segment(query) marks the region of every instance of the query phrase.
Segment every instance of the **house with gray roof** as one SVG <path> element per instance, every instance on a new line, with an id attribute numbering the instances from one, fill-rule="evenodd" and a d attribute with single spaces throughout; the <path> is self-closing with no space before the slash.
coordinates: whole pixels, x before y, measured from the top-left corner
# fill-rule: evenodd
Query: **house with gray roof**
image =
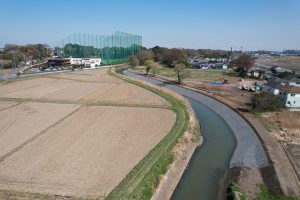
<path id="1" fill-rule="evenodd" d="M 282 101 L 287 108 L 291 110 L 300 110 L 300 94 L 299 79 L 297 78 L 293 78 L 289 80 L 285 80 L 277 78 L 278 79 L 273 79 L 267 83 L 263 85 L 262 91 L 271 93 L 275 95 L 279 95 Z"/>
<path id="2" fill-rule="evenodd" d="M 275 95 L 278 95 L 281 87 L 285 86 L 286 84 L 287 86 L 287 82 L 281 79 L 274 79 L 272 80 L 267 83 L 263 85 L 262 90 L 264 92 L 269 92 Z"/>
<path id="3" fill-rule="evenodd" d="M 295 86 L 300 87 L 300 78 L 294 77 L 295 78 L 290 78 L 292 79 L 288 80 L 288 84 L 291 85 Z"/>

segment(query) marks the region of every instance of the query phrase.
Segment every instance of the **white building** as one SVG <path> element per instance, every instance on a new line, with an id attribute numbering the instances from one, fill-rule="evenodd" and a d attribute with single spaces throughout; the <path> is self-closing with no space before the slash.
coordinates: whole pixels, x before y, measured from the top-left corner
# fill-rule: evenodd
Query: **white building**
<path id="1" fill-rule="evenodd" d="M 281 88 L 280 87 L 280 92 L 279 94 L 286 107 L 290 109 L 299 109 L 300 107 L 300 87 L 292 86 L 285 86 Z"/>
<path id="2" fill-rule="evenodd" d="M 100 66 L 101 64 L 101 58 L 70 58 L 70 61 L 71 65 L 78 65 L 91 66 L 89 67 L 93 68 L 97 66 Z"/>
<path id="3" fill-rule="evenodd" d="M 285 81 L 276 80 L 278 81 L 269 82 L 263 85 L 262 91 L 272 93 L 272 94 L 280 96 L 281 99 L 285 106 L 291 110 L 299 110 L 300 108 L 300 87 L 298 87 L 294 85 L 289 85 L 289 83 Z"/>

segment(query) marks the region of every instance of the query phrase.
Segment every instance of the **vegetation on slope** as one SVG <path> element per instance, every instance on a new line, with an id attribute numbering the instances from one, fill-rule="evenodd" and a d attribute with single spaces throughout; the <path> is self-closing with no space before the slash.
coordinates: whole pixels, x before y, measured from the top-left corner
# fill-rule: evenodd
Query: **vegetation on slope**
<path id="1" fill-rule="evenodd" d="M 129 82 L 136 85 L 146 89 L 164 98 L 169 101 L 171 105 L 171 109 L 176 113 L 177 117 L 176 121 L 169 134 L 148 153 L 134 168 L 123 180 L 107 197 L 107 199 L 151 199 L 154 189 L 159 185 L 160 176 L 166 173 L 170 164 L 173 162 L 172 150 L 186 130 L 189 122 L 189 117 L 187 109 L 183 102 L 182 102 L 176 98 L 171 96 L 151 87 L 138 82 L 131 79 L 125 79 Z M 115 71 L 120 72 L 123 70 L 119 68 Z M 110 72 L 111 75 L 119 77 L 117 75 Z"/>

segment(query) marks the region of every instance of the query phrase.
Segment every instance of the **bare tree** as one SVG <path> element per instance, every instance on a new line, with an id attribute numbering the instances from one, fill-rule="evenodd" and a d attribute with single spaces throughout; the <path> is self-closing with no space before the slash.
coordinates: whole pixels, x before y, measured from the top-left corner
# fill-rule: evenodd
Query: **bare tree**
<path id="1" fill-rule="evenodd" d="M 179 49 L 169 49 L 163 60 L 164 63 L 170 66 L 175 66 L 176 63 L 187 63 L 187 56 L 183 50 Z"/>
<path id="2" fill-rule="evenodd" d="M 181 84 L 182 80 L 185 76 L 186 75 L 185 72 L 186 74 L 185 69 L 188 67 L 183 63 L 177 63 L 179 64 L 175 64 L 174 71 L 175 71 L 177 76 L 178 84 Z"/>
<path id="3" fill-rule="evenodd" d="M 158 62 L 163 62 L 164 60 L 164 59 L 169 51 L 169 49 L 162 47 L 156 46 L 152 48 L 152 53 L 153 51 L 155 61 Z"/>
<path id="4" fill-rule="evenodd" d="M 139 61 L 135 55 L 131 55 L 133 56 L 129 56 L 128 61 L 129 61 L 129 65 L 132 67 L 138 66 L 139 65 Z"/>
<path id="5" fill-rule="evenodd" d="M 150 50 L 143 50 L 139 53 L 138 58 L 141 65 L 144 65 L 146 60 L 153 60 L 154 58 L 153 52 Z"/>
<path id="6" fill-rule="evenodd" d="M 241 56 L 236 59 L 232 60 L 230 64 L 231 67 L 236 68 L 236 71 L 238 71 L 242 77 L 246 77 L 245 76 L 248 70 L 252 68 L 254 64 L 254 61 L 252 57 L 246 54 L 242 54 Z"/>

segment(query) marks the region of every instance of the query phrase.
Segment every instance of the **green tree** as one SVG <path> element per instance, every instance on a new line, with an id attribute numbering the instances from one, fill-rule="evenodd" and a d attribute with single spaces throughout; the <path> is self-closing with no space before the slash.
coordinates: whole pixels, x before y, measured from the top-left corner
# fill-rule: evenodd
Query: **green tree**
<path id="1" fill-rule="evenodd" d="M 144 62 L 146 74 L 147 76 L 150 70 L 153 66 L 154 64 L 153 60 L 147 60 Z"/>
<path id="2" fill-rule="evenodd" d="M 157 74 L 159 69 L 158 70 L 158 66 L 157 63 L 153 63 L 151 66 L 151 74 L 153 77 Z"/>
<path id="3" fill-rule="evenodd" d="M 285 107 L 284 106 L 283 102 L 282 102 L 280 97 L 268 92 L 262 92 L 254 95 L 251 100 L 251 110 L 254 112 L 259 112 L 274 111 L 278 111 Z"/>

